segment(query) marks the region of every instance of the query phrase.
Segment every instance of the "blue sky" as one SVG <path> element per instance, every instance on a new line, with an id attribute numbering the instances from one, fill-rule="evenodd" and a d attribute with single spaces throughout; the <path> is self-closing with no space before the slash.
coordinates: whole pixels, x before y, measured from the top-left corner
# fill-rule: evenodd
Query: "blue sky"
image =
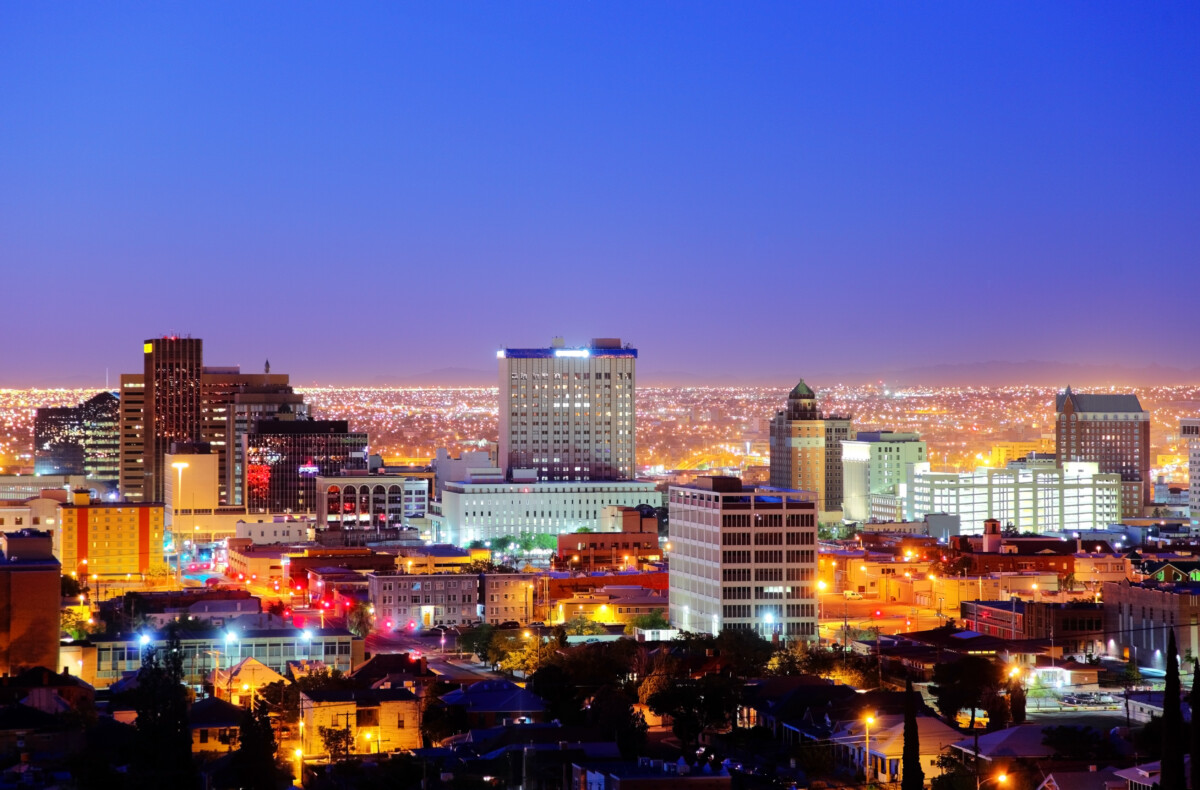
<path id="1" fill-rule="evenodd" d="M 495 348 L 620 335 L 642 349 L 642 370 L 781 381 L 945 363 L 1037 359 L 1119 365 L 1200 365 L 1190 313 L 1200 276 L 1200 4 L 1066 3 L 102 3 L 22 2 L 0 9 L 0 256 L 9 342 L 0 343 L 0 386 L 102 380 L 103 371 L 137 370 L 143 338 L 175 331 L 204 337 L 210 362 L 258 367 L 264 357 L 300 381 L 364 383 L 448 368 L 491 368 Z"/>

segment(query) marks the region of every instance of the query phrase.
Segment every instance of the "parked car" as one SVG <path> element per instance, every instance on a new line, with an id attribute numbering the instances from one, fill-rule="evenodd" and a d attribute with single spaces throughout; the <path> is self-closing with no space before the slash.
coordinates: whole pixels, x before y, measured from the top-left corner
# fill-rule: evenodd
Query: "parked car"
<path id="1" fill-rule="evenodd" d="M 851 590 L 845 590 L 844 595 L 845 599 L 852 600 L 863 600 L 863 595 L 857 591 Z"/>
<path id="2" fill-rule="evenodd" d="M 497 627 L 500 629 L 516 629 L 521 627 L 520 623 L 516 621 L 506 621 L 501 623 Z"/>

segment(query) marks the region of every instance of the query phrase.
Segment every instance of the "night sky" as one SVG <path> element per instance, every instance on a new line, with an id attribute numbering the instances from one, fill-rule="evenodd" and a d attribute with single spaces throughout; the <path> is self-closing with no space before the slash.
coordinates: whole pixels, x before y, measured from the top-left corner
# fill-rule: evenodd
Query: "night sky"
<path id="1" fill-rule="evenodd" d="M 1119 365 L 1200 366 L 1195 315 L 1200 263 L 1200 4 L 1192 3 L 456 3 L 62 3 L 27 0 L 0 8 L 0 261 L 4 309 L 0 385 L 102 384 L 105 371 L 139 370 L 143 338 L 172 332 L 204 337 L 208 362 L 258 369 L 264 358 L 299 382 L 364 383 L 399 380 L 446 368 L 494 370 L 495 348 L 618 335 L 642 349 L 641 373 L 787 382 L 944 363 L 1028 359 Z"/>

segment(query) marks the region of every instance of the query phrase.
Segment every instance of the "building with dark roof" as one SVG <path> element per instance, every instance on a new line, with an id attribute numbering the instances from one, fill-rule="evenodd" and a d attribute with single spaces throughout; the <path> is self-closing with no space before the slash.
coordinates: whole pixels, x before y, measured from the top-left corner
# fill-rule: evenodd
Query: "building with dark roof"
<path id="1" fill-rule="evenodd" d="M 824 414 L 819 410 L 815 392 L 801 379 L 788 395 L 785 409 L 776 413 L 770 424 L 770 484 L 777 488 L 817 492 L 819 510 L 823 513 L 840 513 L 843 505 L 843 489 L 842 442 L 850 438 L 852 418 L 845 415 Z"/>
<path id="2" fill-rule="evenodd" d="M 53 552 L 51 533 L 27 529 L 0 535 L 0 674 L 9 675 L 28 667 L 58 668 L 59 664 L 61 567 Z"/>
<path id="3" fill-rule="evenodd" d="M 384 753 L 419 748 L 421 744 L 418 697 L 407 688 L 352 689 L 302 692 L 300 696 L 300 715 L 303 737 L 302 747 L 305 755 L 328 754 L 320 732 L 322 728 L 349 729 L 351 733 L 351 752 L 362 754 Z"/>
<path id="4" fill-rule="evenodd" d="M 1135 518 L 1142 515 L 1143 506 L 1151 501 L 1150 450 L 1150 414 L 1142 408 L 1136 394 L 1090 394 L 1073 392 L 1069 386 L 1056 397 L 1056 461 L 1059 467 L 1072 462 L 1097 462 L 1101 473 L 1119 474 L 1121 478 L 1122 517 Z"/>

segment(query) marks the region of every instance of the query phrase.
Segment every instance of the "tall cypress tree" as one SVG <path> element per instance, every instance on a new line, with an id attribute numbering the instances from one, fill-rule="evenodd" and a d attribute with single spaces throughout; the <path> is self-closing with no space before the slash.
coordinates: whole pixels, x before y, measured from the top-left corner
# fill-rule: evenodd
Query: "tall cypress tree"
<path id="1" fill-rule="evenodd" d="M 1164 788 L 1185 788 L 1185 771 L 1182 712 L 1181 707 L 1181 689 L 1176 641 L 1173 629 L 1169 629 L 1163 709 L 1161 769 L 1159 784 Z"/>
<path id="2" fill-rule="evenodd" d="M 1196 660 L 1193 669 L 1193 683 L 1189 698 L 1192 720 L 1190 726 L 1190 774 L 1191 780 L 1190 787 L 1200 790 L 1200 724 L 1197 720 L 1197 711 L 1200 711 L 1200 660 Z"/>
<path id="3" fill-rule="evenodd" d="M 904 722 L 901 790 L 923 790 L 925 785 L 924 775 L 920 757 L 919 731 L 917 721 L 917 697 L 910 678 L 907 682 L 904 712 Z"/>

